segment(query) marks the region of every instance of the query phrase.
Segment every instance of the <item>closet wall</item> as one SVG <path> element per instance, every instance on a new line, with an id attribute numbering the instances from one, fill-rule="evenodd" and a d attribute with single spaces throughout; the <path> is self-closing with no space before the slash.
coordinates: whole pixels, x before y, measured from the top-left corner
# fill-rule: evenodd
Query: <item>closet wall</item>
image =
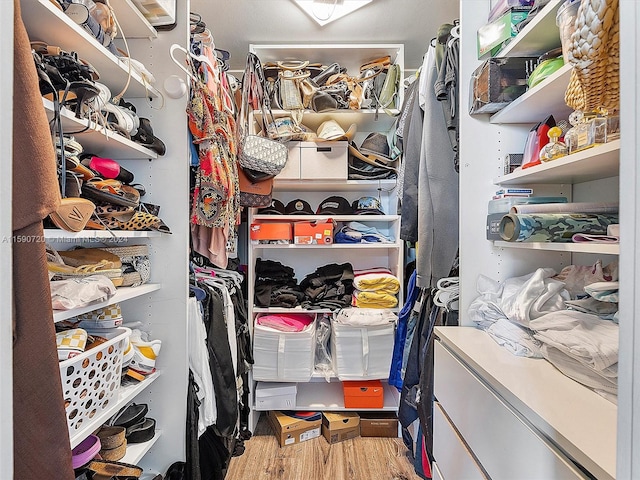
<path id="1" fill-rule="evenodd" d="M 508 122 L 500 113 L 490 120 L 488 116 L 471 116 L 467 114 L 471 75 L 482 62 L 476 58 L 476 31 L 485 22 L 492 3 L 488 0 L 479 0 L 472 2 L 461 2 L 462 46 L 461 53 L 460 196 L 461 234 L 460 245 L 461 283 L 461 325 L 474 326 L 464 314 L 477 294 L 476 279 L 482 274 L 499 281 L 532 272 L 539 267 L 552 267 L 558 271 L 569 264 L 590 265 L 600 257 L 605 264 L 617 257 L 606 249 L 578 249 L 518 248 L 485 239 L 485 223 L 488 201 L 497 188 L 498 177 L 502 176 L 503 160 L 506 154 L 521 152 L 529 128 L 542 118 Z M 619 259 L 620 267 L 621 302 L 619 380 L 617 438 L 617 478 L 633 478 L 638 475 L 640 464 L 631 454 L 638 435 L 640 425 L 633 415 L 633 406 L 637 391 L 634 368 L 638 363 L 633 351 L 640 347 L 640 336 L 634 327 L 638 269 L 635 242 L 638 228 L 637 217 L 638 206 L 637 138 L 638 107 L 637 86 L 638 43 L 634 33 L 640 13 L 639 7 L 634 1 L 620 0 L 621 33 L 622 97 L 622 138 L 619 151 L 620 173 L 605 172 L 600 178 L 580 179 L 582 167 L 577 164 L 574 171 L 576 178 L 548 180 L 532 184 L 536 195 L 565 195 L 571 201 L 617 201 L 619 194 L 622 227 Z M 597 399 L 579 397 L 562 400 L 551 386 L 540 390 L 526 371 L 518 371 L 520 385 L 536 389 L 538 397 L 564 408 L 569 405 L 598 404 Z M 481 360 L 488 355 L 477 343 L 459 351 L 459 357 L 472 364 L 480 381 L 492 389 L 496 378 L 482 369 Z M 538 417 L 518 402 L 517 393 L 506 390 L 507 404 L 523 415 L 522 420 L 535 430 L 541 428 L 552 440 L 566 446 L 553 427 L 545 431 Z M 465 344 L 456 332 L 443 343 Z M 607 462 L 616 456 L 611 444 L 615 437 L 614 433 L 606 447 L 613 454 L 604 456 Z M 607 429 L 615 429 L 615 408 L 611 409 L 614 413 Z M 607 440 L 595 438 L 593 442 L 595 449 Z M 506 424 L 499 424 L 505 435 L 511 433 Z M 546 28 L 555 28 L 555 13 Z M 555 8 L 563 2 L 551 0 Z M 491 455 L 500 455 L 493 446 Z M 450 334 L 440 331 L 445 338 Z M 501 370 L 510 368 L 505 363 Z"/>
<path id="2" fill-rule="evenodd" d="M 10 241 L 12 230 L 11 205 L 12 189 L 12 163 L 13 99 L 13 1 L 5 2 L 2 8 L 3 13 L 0 17 L 0 60 L 3 66 L 0 72 L 0 83 L 3 87 L 0 97 L 0 131 L 0 158 L 3 159 L 0 168 L 0 272 L 4 272 L 0 277 L 0 364 L 4 366 L 0 371 L 0 433 L 0 478 L 11 478 L 13 470 L 13 453 L 12 377 L 12 306 L 12 276 L 8 273 L 12 271 L 12 245 Z"/>

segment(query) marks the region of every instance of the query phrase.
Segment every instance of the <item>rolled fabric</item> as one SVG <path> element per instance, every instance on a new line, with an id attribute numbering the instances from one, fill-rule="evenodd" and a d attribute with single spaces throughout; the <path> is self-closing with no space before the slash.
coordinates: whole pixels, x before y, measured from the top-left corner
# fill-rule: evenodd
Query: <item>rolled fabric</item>
<path id="1" fill-rule="evenodd" d="M 503 240 L 514 242 L 571 242 L 573 234 L 580 233 L 599 235 L 606 235 L 608 225 L 619 223 L 617 214 L 556 213 L 544 213 L 540 214 L 507 214 L 501 220 L 499 227 L 499 233 Z"/>
<path id="2" fill-rule="evenodd" d="M 510 208 L 510 213 L 524 214 L 539 213 L 582 213 L 617 214 L 619 210 L 619 206 L 618 202 L 574 202 L 570 203 L 557 203 L 535 204 L 527 204 L 515 205 Z"/>

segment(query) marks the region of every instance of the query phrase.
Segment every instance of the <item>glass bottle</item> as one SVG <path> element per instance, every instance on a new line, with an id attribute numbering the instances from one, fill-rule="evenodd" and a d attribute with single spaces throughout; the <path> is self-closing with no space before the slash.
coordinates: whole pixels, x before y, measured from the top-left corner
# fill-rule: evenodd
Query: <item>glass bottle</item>
<path id="1" fill-rule="evenodd" d="M 559 139 L 562 134 L 562 130 L 556 126 L 549 129 L 547 134 L 550 140 L 540 151 L 539 157 L 541 161 L 546 162 L 568 155 L 568 149 L 565 143 L 561 142 Z"/>

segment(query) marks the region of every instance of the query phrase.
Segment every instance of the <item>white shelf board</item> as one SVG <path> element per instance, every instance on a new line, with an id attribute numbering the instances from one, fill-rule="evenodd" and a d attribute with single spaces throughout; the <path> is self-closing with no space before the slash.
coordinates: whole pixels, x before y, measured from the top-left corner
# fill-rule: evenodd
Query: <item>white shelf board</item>
<path id="1" fill-rule="evenodd" d="M 616 440 L 617 406 L 586 387 L 564 375 L 546 360 L 515 356 L 506 349 L 500 346 L 486 333 L 473 327 L 436 327 L 435 334 L 447 348 L 473 371 L 480 374 L 480 380 L 488 384 L 502 398 L 526 418 L 552 442 L 598 478 L 616 478 Z"/>
<path id="2" fill-rule="evenodd" d="M 342 382 L 337 382 L 316 381 L 318 382 L 297 383 L 296 410 L 344 411 L 363 411 L 367 410 L 378 411 L 397 411 L 400 398 L 400 394 L 397 389 L 385 382 L 382 382 L 384 390 L 384 401 L 382 409 L 344 408 L 344 396 Z"/>
<path id="3" fill-rule="evenodd" d="M 567 64 L 529 90 L 505 107 L 490 117 L 490 123 L 497 124 L 507 124 L 530 123 L 535 124 L 544 120 L 549 114 L 553 114 L 556 121 L 566 119 L 573 110 L 565 104 L 564 98 L 565 92 L 570 80 L 572 66 Z"/>
<path id="4" fill-rule="evenodd" d="M 329 120 L 335 120 L 346 130 L 354 123 L 357 127 L 357 132 L 362 132 L 385 131 L 390 129 L 396 121 L 400 110 L 394 109 L 387 110 L 393 115 L 389 115 L 383 110 L 379 110 L 377 116 L 375 110 L 367 109 L 356 110 L 348 109 L 338 109 L 319 113 L 312 110 L 305 110 L 303 124 L 311 130 L 316 131 L 323 122 Z M 273 110 L 274 117 L 290 116 L 291 112 L 284 110 Z M 262 117 L 262 111 L 254 111 L 253 115 L 260 124 Z"/>
<path id="5" fill-rule="evenodd" d="M 561 184 L 566 183 L 571 184 L 617 176 L 619 171 L 620 140 L 615 140 L 608 143 L 600 145 L 548 162 L 544 162 L 539 165 L 517 171 L 507 175 L 493 179 L 493 183 L 497 185 L 550 184 Z"/>
<path id="6" fill-rule="evenodd" d="M 556 14 L 559 7 L 566 0 L 551 0 L 518 34 L 512 41 L 495 56 L 498 57 L 538 56 L 561 45 L 559 30 L 556 24 Z"/>
<path id="7" fill-rule="evenodd" d="M 72 136 L 81 143 L 85 152 L 114 159 L 155 159 L 159 157 L 157 153 L 113 131 L 105 130 L 102 126 L 88 120 L 76 117 L 72 111 L 66 108 L 61 108 L 61 114 L 62 126 L 64 134 Z M 49 120 L 53 119 L 54 113 L 53 102 L 43 97 L 43 104 Z"/>
<path id="8" fill-rule="evenodd" d="M 136 465 L 153 446 L 159 439 L 162 434 L 162 430 L 156 430 L 154 437 L 150 440 L 146 442 L 134 444 L 127 444 L 126 453 L 124 457 L 118 461 L 130 464 Z"/>
<path id="9" fill-rule="evenodd" d="M 70 310 L 54 310 L 53 312 L 54 322 L 58 322 L 63 320 L 68 319 L 87 312 L 116 303 L 122 302 L 127 300 L 145 295 L 160 289 L 163 284 L 151 284 L 147 283 L 137 287 L 118 287 L 114 296 L 105 301 Z"/>
<path id="10" fill-rule="evenodd" d="M 311 221 L 324 222 L 333 220 L 337 222 L 349 222 L 353 221 L 364 222 L 388 222 L 400 220 L 400 215 L 283 215 L 271 214 L 267 215 L 261 214 L 257 214 L 253 216 L 253 220 L 269 220 L 292 221 Z"/>
<path id="11" fill-rule="evenodd" d="M 290 313 L 313 314 L 331 313 L 334 312 L 330 309 L 304 309 L 300 307 L 287 308 L 283 307 L 255 307 L 251 308 L 253 313 L 267 313 L 271 314 L 284 313 Z"/>
<path id="12" fill-rule="evenodd" d="M 371 180 L 279 180 L 276 175 L 274 182 L 274 191 L 289 191 L 293 192 L 318 191 L 376 191 L 378 188 L 386 190 L 397 187 L 397 179 Z"/>
<path id="13" fill-rule="evenodd" d="M 88 62 L 96 69 L 100 76 L 99 82 L 107 85 L 114 94 L 119 92 L 127 83 L 128 71 L 127 65 L 110 52 L 91 35 L 80 26 L 75 23 L 49 0 L 31 0 L 22 4 L 22 17 L 31 41 L 43 41 L 51 45 L 58 46 L 68 52 L 76 52 L 80 58 Z M 132 70 L 130 83 L 125 95 L 126 99 L 145 97 L 160 97 L 159 92 L 150 85 L 146 85 L 138 73 Z"/>
<path id="14" fill-rule="evenodd" d="M 126 39 L 135 38 L 157 38 L 157 32 L 131 0 L 110 0 L 110 4 L 115 12 L 121 29 L 116 37 L 117 39 L 121 39 L 123 35 Z"/>
<path id="15" fill-rule="evenodd" d="M 315 249 L 332 250 L 367 249 L 371 249 L 394 250 L 403 248 L 403 244 L 391 243 L 366 243 L 344 244 L 335 243 L 333 244 L 282 244 L 251 244 L 251 246 L 254 250 L 273 249 Z"/>
<path id="16" fill-rule="evenodd" d="M 134 231 L 114 230 L 110 232 L 107 230 L 83 230 L 79 232 L 71 232 L 59 229 L 44 229 L 44 236 L 47 241 L 56 241 L 74 243 L 77 241 L 100 239 L 100 241 L 109 242 L 109 241 L 120 242 L 124 239 L 148 238 L 158 237 L 164 235 L 160 232 L 154 231 Z"/>
<path id="17" fill-rule="evenodd" d="M 347 68 L 349 74 L 353 75 L 357 74 L 361 65 L 386 55 L 390 55 L 392 62 L 402 62 L 401 67 L 404 67 L 404 45 L 379 43 L 355 44 L 324 43 L 319 44 L 250 44 L 250 51 L 256 54 L 263 63 L 290 60 L 307 60 L 313 63 L 320 63 L 324 65 L 330 65 L 335 62 Z"/>
<path id="18" fill-rule="evenodd" d="M 400 394 L 396 388 L 389 385 L 386 381 L 382 381 L 384 392 L 384 403 L 382 408 L 367 409 L 365 408 L 345 408 L 344 403 L 344 396 L 342 382 L 338 381 L 327 382 L 318 377 L 313 381 L 305 383 L 301 382 L 297 383 L 296 405 L 294 410 L 329 411 L 390 411 L 397 412 L 400 399 Z M 261 410 L 254 407 L 257 412 Z"/>
<path id="19" fill-rule="evenodd" d="M 495 247 L 535 250 L 556 251 L 562 252 L 583 253 L 591 253 L 600 254 L 619 255 L 620 249 L 619 244 L 593 243 L 578 243 L 530 242 L 518 242 L 494 241 Z"/>
<path id="20" fill-rule="evenodd" d="M 88 421 L 82 424 L 82 428 L 74 433 L 70 434 L 70 441 L 72 449 L 80 443 L 89 435 L 96 430 L 107 420 L 116 413 L 119 409 L 125 405 L 138 395 L 142 390 L 146 388 L 158 378 L 163 372 L 157 371 L 149 375 L 142 381 L 137 384 L 124 387 L 120 387 L 118 394 L 117 400 L 111 404 L 112 405 L 96 415 Z"/>

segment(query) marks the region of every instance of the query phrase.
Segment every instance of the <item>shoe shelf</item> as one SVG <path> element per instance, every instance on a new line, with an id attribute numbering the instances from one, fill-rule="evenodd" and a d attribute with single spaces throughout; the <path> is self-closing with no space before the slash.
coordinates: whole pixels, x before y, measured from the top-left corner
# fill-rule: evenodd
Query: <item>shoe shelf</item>
<path id="1" fill-rule="evenodd" d="M 545 6 L 522 30 L 509 44 L 496 55 L 496 57 L 536 56 L 558 47 L 561 43 L 558 29 L 556 25 L 556 14 L 559 7 L 566 0 L 551 0 Z"/>
<path id="2" fill-rule="evenodd" d="M 89 435 L 95 431 L 111 417 L 122 407 L 128 403 L 158 378 L 163 372 L 157 371 L 146 377 L 143 381 L 138 384 L 120 387 L 117 399 L 111 406 L 105 409 L 92 418 L 87 422 L 83 424 L 82 428 L 74 433 L 70 433 L 70 441 L 72 449 L 80 443 Z M 156 441 L 160 437 L 157 432 L 154 438 Z M 153 438 L 150 442 L 154 442 Z"/>
<path id="3" fill-rule="evenodd" d="M 31 0 L 22 4 L 22 18 L 28 32 L 38 32 L 30 37 L 30 41 L 43 41 L 49 44 L 58 46 L 64 50 L 76 52 L 80 58 L 88 62 L 96 69 L 100 76 L 99 82 L 107 85 L 114 94 L 118 93 L 127 84 L 129 72 L 128 66 L 104 47 L 90 34 L 74 22 L 50 0 Z M 124 98 L 161 97 L 160 92 L 144 81 L 136 71 L 132 70 L 130 82 Z"/>
<path id="4" fill-rule="evenodd" d="M 116 160 L 121 159 L 158 159 L 158 154 L 152 150 L 113 131 L 105 130 L 103 126 L 83 118 L 77 118 L 72 110 L 62 107 L 61 112 L 62 129 L 66 135 L 73 136 L 82 144 L 85 151 L 100 155 L 104 155 Z M 54 113 L 53 102 L 43 97 L 43 104 L 49 120 L 53 119 Z"/>
<path id="5" fill-rule="evenodd" d="M 54 310 L 53 316 L 56 323 L 99 308 L 149 294 L 162 288 L 162 284 L 151 284 L 147 283 L 137 287 L 118 287 L 114 296 L 105 301 L 70 310 Z"/>
<path id="6" fill-rule="evenodd" d="M 556 251 L 560 252 L 583 253 L 607 254 L 614 255 L 619 255 L 620 249 L 619 244 L 591 243 L 573 243 L 537 242 L 518 242 L 494 241 L 494 246 L 504 248 L 512 248 L 533 250 Z"/>
<path id="7" fill-rule="evenodd" d="M 501 110 L 490 117 L 490 124 L 521 124 L 528 123 L 535 124 L 543 120 L 551 113 L 556 120 L 566 119 L 573 110 L 565 104 L 564 98 L 565 92 L 570 80 L 572 66 L 567 64 L 534 87 L 528 90 L 522 95 Z"/>
<path id="8" fill-rule="evenodd" d="M 564 157 L 529 168 L 520 170 L 504 176 L 492 179 L 495 185 L 553 184 L 571 184 L 611 177 L 618 176 L 620 160 L 620 140 L 615 140 Z"/>
<path id="9" fill-rule="evenodd" d="M 162 430 L 156 430 L 154 437 L 150 440 L 146 442 L 135 444 L 127 444 L 126 452 L 125 456 L 118 461 L 125 463 L 132 464 L 137 464 L 152 447 L 158 441 L 162 434 Z"/>
<path id="10" fill-rule="evenodd" d="M 44 236 L 47 241 L 56 241 L 68 243 L 76 243 L 77 241 L 99 239 L 99 241 L 109 242 L 110 241 L 119 242 L 123 239 L 136 238 L 150 238 L 162 236 L 163 234 L 157 231 L 132 231 L 116 230 L 112 231 L 104 230 L 83 230 L 79 232 L 70 232 L 58 229 L 44 229 Z"/>

